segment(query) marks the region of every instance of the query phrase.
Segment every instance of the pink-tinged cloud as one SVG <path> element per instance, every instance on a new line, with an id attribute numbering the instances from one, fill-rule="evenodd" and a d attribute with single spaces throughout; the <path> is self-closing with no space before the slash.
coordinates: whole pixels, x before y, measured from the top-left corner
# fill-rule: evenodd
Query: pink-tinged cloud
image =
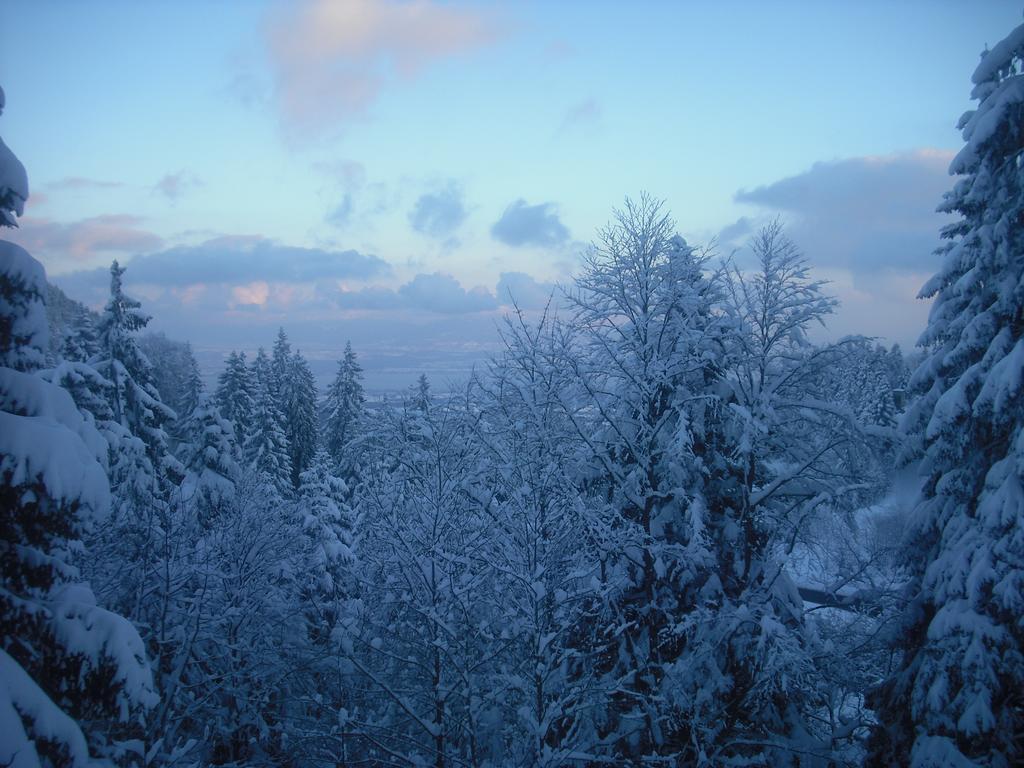
<path id="1" fill-rule="evenodd" d="M 275 94 L 283 120 L 294 131 L 308 135 L 363 114 L 393 77 L 411 78 L 430 62 L 471 51 L 496 40 L 501 32 L 493 18 L 474 9 L 443 5 L 427 0 L 310 0 L 273 19 L 268 28 L 268 42 L 276 83 Z"/>
<path id="2" fill-rule="evenodd" d="M 317 298 L 317 287 L 312 284 L 303 285 L 283 283 L 271 283 L 264 281 L 254 281 L 249 283 L 232 287 L 227 306 L 227 310 L 248 309 L 271 309 L 275 311 L 285 311 L 300 308 L 309 308 Z"/>
<path id="3" fill-rule="evenodd" d="M 183 288 L 172 288 L 171 292 L 182 304 L 191 306 L 199 304 L 206 294 L 209 286 L 200 283 L 191 285 Z"/>
<path id="4" fill-rule="evenodd" d="M 84 261 L 101 254 L 133 254 L 150 251 L 160 248 L 163 242 L 159 236 L 140 227 L 143 219 L 129 215 L 104 215 L 71 222 L 60 222 L 45 218 L 24 217 L 19 223 L 19 229 L 10 234 L 11 239 L 45 262 Z"/>
<path id="5" fill-rule="evenodd" d="M 257 281 L 245 285 L 237 286 L 232 289 L 232 300 L 229 305 L 233 308 L 237 306 L 265 306 L 270 294 L 269 285 L 263 281 Z"/>

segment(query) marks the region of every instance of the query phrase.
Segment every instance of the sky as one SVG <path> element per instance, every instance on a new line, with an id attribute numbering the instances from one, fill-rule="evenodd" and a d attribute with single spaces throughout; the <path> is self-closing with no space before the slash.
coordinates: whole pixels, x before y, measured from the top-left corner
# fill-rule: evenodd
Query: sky
<path id="1" fill-rule="evenodd" d="M 841 305 L 820 338 L 860 333 L 911 348 L 926 323 L 928 306 L 915 295 L 932 270 L 943 217 L 934 210 L 952 184 L 948 164 L 963 142 L 954 126 L 970 103 L 970 76 L 981 53 L 1022 21 L 1021 4 L 996 0 L 906 2 L 437 2 L 433 0 L 310 0 L 306 2 L 77 2 L 5 0 L 0 6 L 0 82 L 7 96 L 0 135 L 27 167 L 32 194 L 18 230 L 4 235 L 26 247 L 69 295 L 97 308 L 104 302 L 113 258 L 127 266 L 125 285 L 154 317 L 151 327 L 192 344 L 202 363 L 213 370 L 228 350 L 269 346 L 281 325 L 324 379 L 350 338 L 375 389 L 405 386 L 423 370 L 443 386 L 498 348 L 498 329 L 513 297 L 527 311 L 541 306 L 556 286 L 570 285 L 587 245 L 626 197 L 646 192 L 664 200 L 686 240 L 743 263 L 744 245 L 757 228 L 777 216 Z"/>

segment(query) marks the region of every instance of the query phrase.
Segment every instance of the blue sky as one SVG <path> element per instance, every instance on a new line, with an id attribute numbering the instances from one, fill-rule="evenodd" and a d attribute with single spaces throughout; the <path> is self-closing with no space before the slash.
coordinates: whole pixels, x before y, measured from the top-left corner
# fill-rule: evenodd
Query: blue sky
<path id="1" fill-rule="evenodd" d="M 940 217 L 932 212 L 951 182 L 945 168 L 961 142 L 953 126 L 969 103 L 969 78 L 983 47 L 996 42 L 1021 21 L 1021 5 L 1009 2 L 551 3 L 327 2 L 8 2 L 0 6 L 0 80 L 8 96 L 0 134 L 28 168 L 33 195 L 16 240 L 25 244 L 69 293 L 93 304 L 102 300 L 105 266 L 115 257 L 128 264 L 127 282 L 155 316 L 154 325 L 210 354 L 269 342 L 280 323 L 309 354 L 329 361 L 351 337 L 383 387 L 422 367 L 445 376 L 492 348 L 509 287 L 529 304 L 572 276 L 580 250 L 624 196 L 646 190 L 664 199 L 690 242 L 719 241 L 718 252 L 727 256 L 765 219 L 781 214 L 813 265 L 844 303 L 827 333 L 861 332 L 912 345 L 928 312 L 913 296 L 930 270 Z"/>

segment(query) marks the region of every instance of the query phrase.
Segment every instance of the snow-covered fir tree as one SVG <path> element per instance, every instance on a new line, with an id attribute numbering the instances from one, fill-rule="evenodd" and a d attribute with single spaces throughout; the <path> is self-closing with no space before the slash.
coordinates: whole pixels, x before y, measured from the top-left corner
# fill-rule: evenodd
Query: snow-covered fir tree
<path id="1" fill-rule="evenodd" d="M 81 537 L 93 526 L 102 524 L 111 503 L 105 468 L 107 446 L 90 421 L 81 414 L 67 391 L 35 374 L 46 358 L 48 332 L 44 302 L 46 283 L 43 267 L 21 248 L 0 239 L 0 561 L 0 762 L 6 765 L 90 766 L 96 756 L 125 764 L 142 762 L 142 756 L 120 749 L 117 743 L 137 735 L 143 712 L 155 703 L 152 680 L 141 638 L 128 621 L 98 606 L 91 589 L 80 577 L 74 558 L 83 555 Z M 0 225 L 13 224 L 29 194 L 23 166 L 0 141 Z"/>
<path id="2" fill-rule="evenodd" d="M 234 426 L 235 444 L 241 449 L 250 431 L 253 411 L 255 403 L 255 383 L 244 352 L 240 353 L 232 351 L 227 358 L 224 371 L 220 374 L 214 398 L 223 417 Z"/>
<path id="3" fill-rule="evenodd" d="M 345 501 L 348 491 L 343 481 L 333 473 L 331 457 L 321 448 L 314 455 L 309 467 L 302 473 L 297 507 L 303 530 L 310 541 L 313 557 L 306 571 L 305 601 L 309 615 L 310 634 L 319 637 L 329 637 L 339 618 L 340 601 L 354 592 L 354 584 L 352 575 L 354 522 L 353 513 Z"/>
<path id="4" fill-rule="evenodd" d="M 895 428 L 900 412 L 898 394 L 905 388 L 906 366 L 897 346 L 888 351 L 880 345 L 872 345 L 868 338 L 852 337 L 844 340 L 826 374 L 829 381 L 828 392 L 834 403 L 846 405 L 861 424 L 890 428 Z"/>
<path id="5" fill-rule="evenodd" d="M 152 370 L 152 383 L 159 394 L 162 401 L 179 414 L 189 412 L 193 406 L 196 393 L 195 380 L 200 378 L 198 364 L 190 343 L 176 341 L 159 332 L 149 332 L 141 334 L 138 338 L 139 348 L 150 362 Z M 172 435 L 177 440 L 178 434 Z"/>
<path id="6" fill-rule="evenodd" d="M 212 519 L 233 502 L 236 482 L 241 474 L 235 459 L 237 451 L 233 443 L 233 428 L 220 414 L 215 404 L 201 391 L 195 404 L 187 418 L 188 430 L 185 434 L 181 459 L 185 469 L 185 476 L 179 489 L 183 500 L 193 505 L 203 525 L 209 526 Z"/>
<path id="7" fill-rule="evenodd" d="M 292 347 L 283 327 L 279 327 L 278 332 L 271 350 L 270 361 L 270 387 L 276 396 L 280 397 L 282 384 L 289 377 L 292 357 Z"/>
<path id="8" fill-rule="evenodd" d="M 327 389 L 323 408 L 325 417 L 324 435 L 326 448 L 347 481 L 352 481 L 354 474 L 353 460 L 349 446 L 358 435 L 364 414 L 365 396 L 362 381 L 362 369 L 350 342 L 346 342 L 345 350 L 334 379 Z"/>
<path id="9" fill-rule="evenodd" d="M 876 694 L 880 722 L 871 759 L 878 764 L 925 766 L 1010 766 L 1024 762 L 1024 624 L 1024 386 L 1024 88 L 1024 28 L 1022 24 L 984 55 L 972 76 L 977 107 L 959 120 L 965 144 L 950 166 L 960 177 L 939 208 L 959 218 L 944 229 L 939 272 L 922 288 L 921 297 L 935 297 L 927 328 L 919 341 L 927 355 L 909 383 L 917 397 L 902 423 L 909 439 L 904 461 L 917 465 L 923 485 L 915 508 L 906 555 L 910 601 L 897 645 L 903 648 L 903 662 Z"/>
<path id="10" fill-rule="evenodd" d="M 421 373 L 418 377 L 416 382 L 411 388 L 411 399 L 412 407 L 424 413 L 428 412 L 431 404 L 431 386 L 428 378 L 425 373 Z"/>
<path id="11" fill-rule="evenodd" d="M 182 467 L 171 451 L 165 426 L 173 422 L 176 413 L 163 403 L 151 379 L 152 365 L 138 345 L 137 333 L 150 321 L 138 302 L 124 294 L 122 284 L 123 269 L 115 261 L 111 268 L 111 295 L 99 322 L 100 352 L 88 362 L 104 379 L 110 415 L 108 420 L 96 412 L 98 424 L 109 445 L 111 485 L 115 510 L 110 522 L 89 543 L 100 555 L 90 567 L 90 577 L 102 596 L 138 622 L 146 609 L 146 595 L 157 575 L 161 558 L 158 550 L 167 543 L 168 527 L 163 519 L 168 514 L 171 494 L 182 477 Z"/>
<path id="12" fill-rule="evenodd" d="M 207 397 L 198 364 L 193 355 L 189 354 L 183 365 L 183 369 L 181 373 L 182 387 L 176 406 L 176 419 L 172 430 L 176 445 L 187 448 L 193 417 L 196 413 L 201 400 Z"/>
<path id="13" fill-rule="evenodd" d="M 289 497 L 293 490 L 291 461 L 289 453 L 283 414 L 275 398 L 273 369 L 270 360 L 261 347 L 253 361 L 252 372 L 255 394 L 247 433 L 243 447 L 243 453 L 246 464 L 253 468 L 257 475 L 266 479 L 282 497 Z"/>
<path id="14" fill-rule="evenodd" d="M 89 363 L 111 383 L 109 394 L 114 421 L 144 443 L 147 457 L 152 465 L 153 494 L 166 495 L 167 482 L 180 478 L 180 466 L 170 452 L 165 426 L 173 421 L 176 415 L 173 409 L 163 403 L 152 380 L 153 366 L 139 345 L 137 335 L 149 322 L 150 317 L 141 310 L 141 304 L 123 293 L 123 269 L 116 261 L 111 265 L 110 297 L 103 311 L 98 328 L 100 351 Z"/>
<path id="15" fill-rule="evenodd" d="M 291 462 L 293 484 L 297 489 L 301 483 L 301 475 L 311 464 L 318 442 L 318 430 L 317 393 L 315 379 L 308 363 L 298 350 L 288 360 L 287 376 L 281 383 L 281 401 L 285 416 L 286 434 Z"/>
<path id="16" fill-rule="evenodd" d="M 98 354 L 100 350 L 98 337 L 91 311 L 80 311 L 73 317 L 64 337 L 62 348 L 62 356 L 64 360 L 76 362 L 86 362 Z"/>

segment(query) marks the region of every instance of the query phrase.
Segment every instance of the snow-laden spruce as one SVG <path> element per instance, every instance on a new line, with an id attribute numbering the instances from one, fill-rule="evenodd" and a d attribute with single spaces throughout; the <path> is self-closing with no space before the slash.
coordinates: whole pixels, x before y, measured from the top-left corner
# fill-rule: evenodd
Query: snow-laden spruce
<path id="1" fill-rule="evenodd" d="M 359 435 L 364 415 L 365 399 L 362 381 L 362 369 L 349 341 L 346 345 L 335 377 L 327 390 L 324 403 L 325 435 L 326 447 L 346 482 L 352 483 L 357 471 L 356 461 L 352 445 Z"/>
<path id="2" fill-rule="evenodd" d="M 221 415 L 207 395 L 200 392 L 196 403 L 189 416 L 187 438 L 182 455 L 182 461 L 185 467 L 185 476 L 179 488 L 180 495 L 186 502 L 194 505 L 200 520 L 206 526 L 234 501 L 235 485 L 241 473 L 235 458 L 237 450 L 233 443 L 233 428 Z"/>
<path id="3" fill-rule="evenodd" d="M 318 434 L 316 385 L 311 369 L 299 351 L 292 352 L 285 331 L 281 327 L 273 348 L 272 359 L 272 373 L 277 392 L 277 398 L 284 417 L 284 428 L 292 472 L 292 482 L 295 489 L 299 488 L 301 475 L 310 465 L 316 450 Z"/>
<path id="4" fill-rule="evenodd" d="M 288 449 L 285 418 L 276 396 L 276 382 L 270 360 L 261 347 L 252 365 L 252 377 L 255 395 L 249 433 L 244 437 L 243 454 L 246 463 L 273 485 L 282 497 L 289 497 L 293 489 L 291 460 Z"/>
<path id="5" fill-rule="evenodd" d="M 254 408 L 255 385 L 244 352 L 240 353 L 232 351 L 227 358 L 224 369 L 218 379 L 218 384 L 214 397 L 222 416 L 233 425 L 235 444 L 241 449 L 251 429 L 251 421 Z"/>
<path id="6" fill-rule="evenodd" d="M 910 381 L 917 396 L 903 423 L 910 442 L 904 460 L 918 465 L 922 485 L 907 554 L 911 598 L 898 644 L 904 648 L 903 663 L 878 692 L 880 718 L 887 727 L 879 731 L 873 760 L 916 766 L 1010 766 L 1024 761 L 1024 709 L 1021 697 L 1024 686 L 1024 445 L 1024 100 L 1024 24 L 985 54 L 972 77 L 977 107 L 959 120 L 966 144 L 950 167 L 960 177 L 939 208 L 960 218 L 944 229 L 940 271 L 922 288 L 921 297 L 935 297 L 928 325 L 919 342 L 929 353 Z"/>
<path id="7" fill-rule="evenodd" d="M 3 567 L 0 596 L 0 762 L 6 765 L 91 765 L 90 751 L 112 757 L 120 752 L 115 741 L 136 735 L 142 712 L 155 703 L 152 680 L 141 638 L 127 620 L 98 606 L 89 585 L 81 581 L 74 559 L 82 555 L 82 534 L 103 521 L 110 510 L 110 493 L 106 473 L 106 443 L 80 412 L 67 392 L 34 372 L 44 357 L 48 334 L 43 305 L 46 285 L 43 267 L 18 246 L 0 240 L 0 524 Z"/>

